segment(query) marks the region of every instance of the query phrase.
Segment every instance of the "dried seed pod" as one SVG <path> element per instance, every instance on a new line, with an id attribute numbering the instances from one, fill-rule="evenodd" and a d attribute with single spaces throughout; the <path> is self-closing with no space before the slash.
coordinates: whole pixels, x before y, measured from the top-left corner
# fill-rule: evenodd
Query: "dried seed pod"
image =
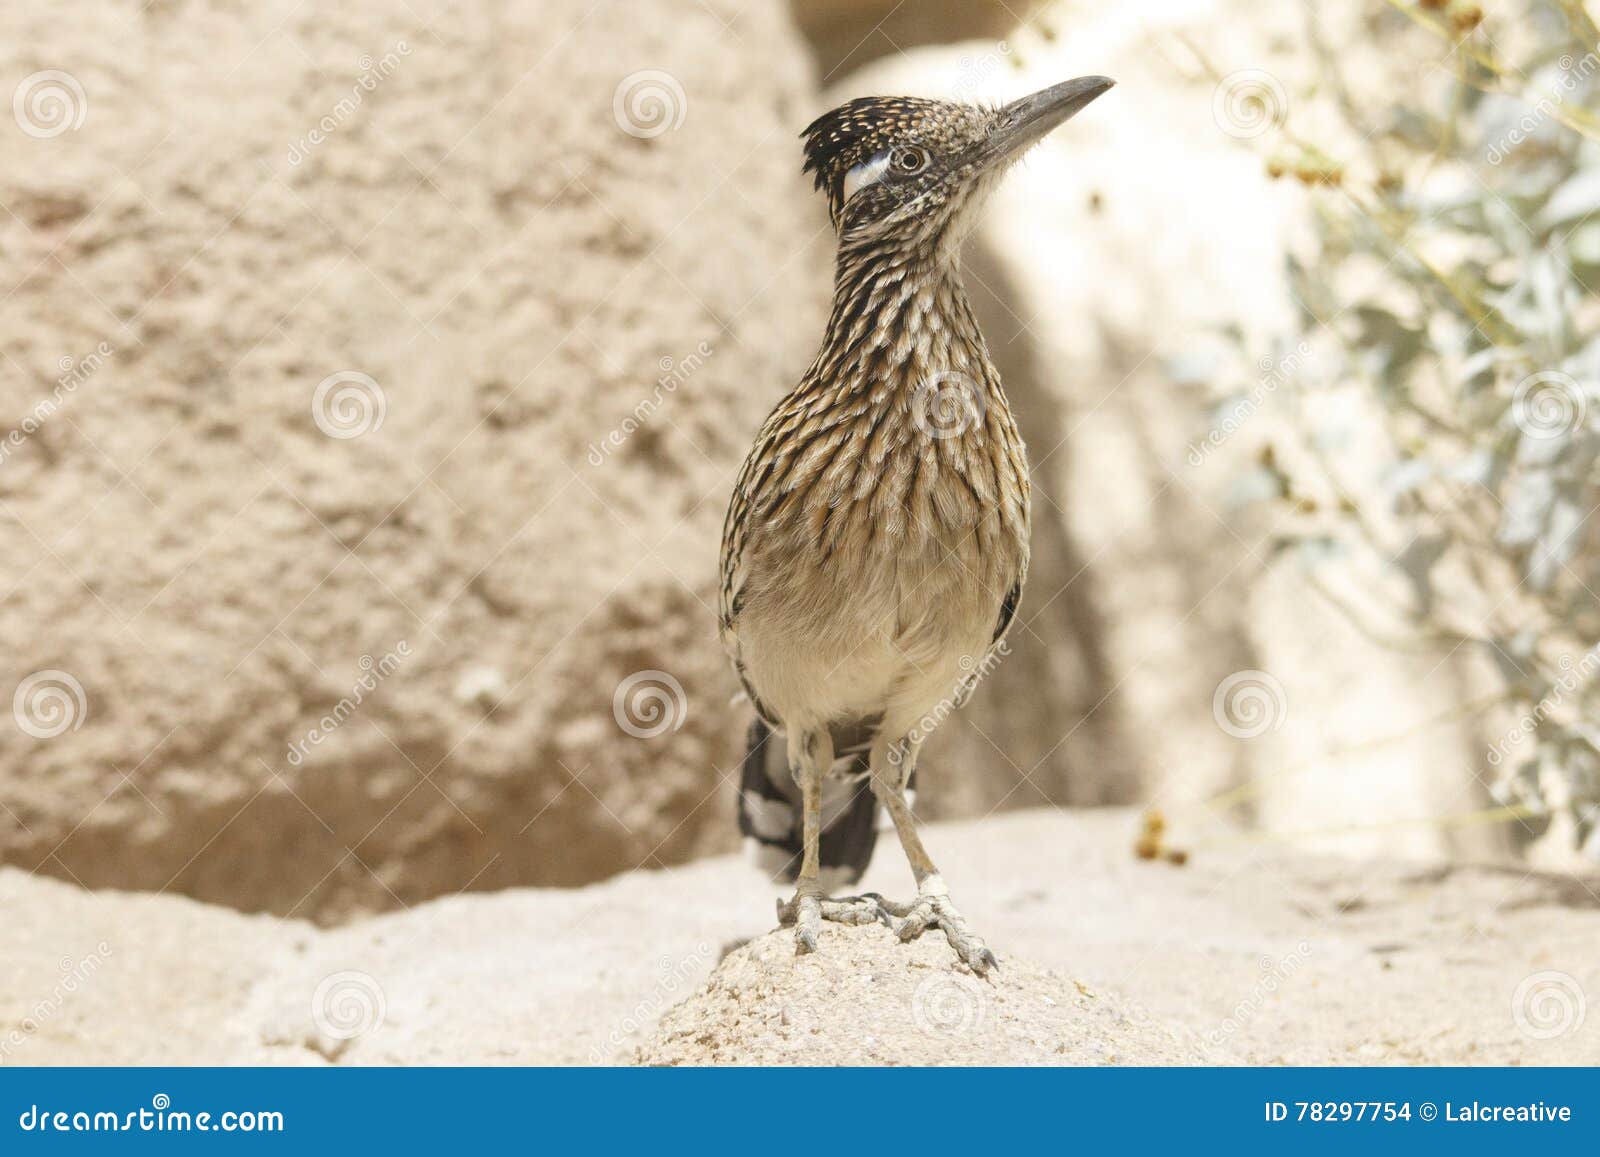
<path id="1" fill-rule="evenodd" d="M 1452 3 L 1447 11 L 1453 29 L 1459 34 L 1465 35 L 1480 25 L 1484 19 L 1484 12 L 1478 4 L 1469 1 L 1465 3 Z"/>

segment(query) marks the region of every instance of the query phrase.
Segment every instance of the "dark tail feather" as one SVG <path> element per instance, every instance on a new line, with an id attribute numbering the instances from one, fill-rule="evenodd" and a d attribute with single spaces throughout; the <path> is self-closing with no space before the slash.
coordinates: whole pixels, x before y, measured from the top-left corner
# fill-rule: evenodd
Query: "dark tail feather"
<path id="1" fill-rule="evenodd" d="M 788 766 L 785 740 L 758 717 L 749 730 L 747 750 L 742 766 L 738 816 L 747 851 L 756 864 L 776 882 L 793 882 L 797 878 L 802 858 L 800 793 Z M 825 886 L 854 885 L 867 868 L 877 839 L 877 807 L 867 776 L 871 738 L 837 751 L 833 775 L 823 784 L 823 825 L 819 851 Z"/>

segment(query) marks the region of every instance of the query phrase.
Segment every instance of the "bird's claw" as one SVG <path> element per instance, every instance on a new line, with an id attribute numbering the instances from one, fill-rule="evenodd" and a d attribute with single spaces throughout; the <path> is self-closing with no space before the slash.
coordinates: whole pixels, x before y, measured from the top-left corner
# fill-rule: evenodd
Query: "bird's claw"
<path id="1" fill-rule="evenodd" d="M 889 919 L 882 907 L 882 898 L 874 894 L 830 900 L 815 892 L 802 888 L 787 902 L 779 901 L 777 905 L 778 920 L 782 926 L 795 925 L 796 955 L 804 955 L 815 951 L 822 921 L 856 925 L 879 923 L 889 924 Z"/>
<path id="2" fill-rule="evenodd" d="M 972 933 L 962 915 L 943 891 L 922 892 L 912 901 L 902 903 L 889 900 L 874 892 L 835 900 L 802 888 L 789 901 L 776 904 L 780 925 L 795 925 L 796 955 L 814 953 L 823 920 L 852 925 L 883 923 L 904 943 L 917 938 L 930 927 L 939 927 L 961 961 L 978 976 L 1000 968 L 997 959 L 981 938 Z"/>
<path id="3" fill-rule="evenodd" d="M 908 904 L 880 900 L 880 907 L 890 919 L 889 926 L 902 943 L 918 938 L 930 927 L 939 926 L 960 960 L 979 976 L 1000 968 L 997 959 L 981 938 L 972 933 L 965 920 L 946 894 L 924 892 Z"/>

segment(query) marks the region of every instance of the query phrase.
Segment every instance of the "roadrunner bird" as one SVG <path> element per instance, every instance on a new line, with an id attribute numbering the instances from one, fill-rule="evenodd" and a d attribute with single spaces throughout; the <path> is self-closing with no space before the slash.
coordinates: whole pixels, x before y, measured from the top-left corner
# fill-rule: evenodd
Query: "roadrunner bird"
<path id="1" fill-rule="evenodd" d="M 903 941 L 939 927 L 961 960 L 981 975 L 996 958 L 960 915 L 917 832 L 907 795 L 920 747 L 936 724 L 964 700 L 1016 612 L 1029 557 L 1029 479 L 1025 451 L 960 279 L 960 246 L 1001 174 L 1033 145 L 1112 86 L 1104 76 L 1071 80 L 994 109 L 907 97 L 855 99 L 822 116 L 805 130 L 806 167 L 826 196 L 839 239 L 833 307 L 821 349 L 796 388 L 770 413 L 737 479 L 725 522 L 721 561 L 720 633 L 757 713 L 742 774 L 740 829 L 797 890 L 779 916 L 796 927 L 797 952 L 814 951 L 822 920 L 887 923 Z M 822 871 L 852 884 L 865 868 L 875 840 L 877 805 L 888 811 L 916 878 L 917 899 L 901 905 L 874 895 L 829 899 Z"/>

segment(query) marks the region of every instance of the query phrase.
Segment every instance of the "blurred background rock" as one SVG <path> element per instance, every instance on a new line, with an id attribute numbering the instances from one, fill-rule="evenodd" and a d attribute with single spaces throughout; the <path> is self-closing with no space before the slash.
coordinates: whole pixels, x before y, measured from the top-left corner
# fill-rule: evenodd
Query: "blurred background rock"
<path id="1" fill-rule="evenodd" d="M 699 0 L 616 3 L 242 5 L 94 0 L 65 20 L 19 5 L 0 13 L 0 74 L 12 88 L 60 70 L 83 124 L 61 131 L 22 101 L 0 141 L 0 250 L 5 256 L 0 423 L 17 429 L 48 395 L 62 399 L 0 462 L 6 690 L 64 672 L 70 724 L 0 729 L 0 858 L 89 886 L 176 891 L 242 908 L 328 920 L 471 888 L 577 883 L 731 848 L 733 783 L 746 715 L 715 638 L 713 571 L 726 494 L 753 430 L 809 359 L 828 304 L 831 240 L 823 207 L 799 172 L 798 129 L 846 96 L 883 90 L 997 100 L 1079 73 L 1110 73 L 1120 87 L 1010 178 L 971 249 L 970 279 L 1037 470 L 1035 557 L 1011 655 L 929 750 L 923 800 L 930 816 L 978 816 L 997 808 L 1151 802 L 1191 838 L 1218 820 L 1339 850 L 1482 856 L 1510 851 L 1515 824 L 1450 820 L 1493 813 L 1487 753 L 1507 724 L 1470 708 L 1503 677 L 1475 648 L 1397 649 L 1356 626 L 1327 589 L 1370 594 L 1381 581 L 1354 561 L 1311 574 L 1300 549 L 1307 494 L 1262 490 L 1298 437 L 1275 378 L 1341 379 L 1332 358 L 1285 367 L 1305 321 L 1292 271 L 1321 244 L 1314 190 L 1273 178 L 1274 142 L 1288 115 L 1339 145 L 1336 94 L 1318 85 L 1329 53 L 1375 85 L 1408 74 L 1424 98 L 1451 84 L 1459 46 L 1378 0 L 1347 13 L 1209 0 L 1129 6 Z M 1263 672 L 1267 727 L 1218 725 L 1220 686 Z M 1270 400 L 1196 464 L 1222 398 L 1270 379 Z M 1323 501 L 1386 502 L 1379 466 Z M 1221 80 L 1244 70 L 1271 79 L 1233 110 Z"/>

